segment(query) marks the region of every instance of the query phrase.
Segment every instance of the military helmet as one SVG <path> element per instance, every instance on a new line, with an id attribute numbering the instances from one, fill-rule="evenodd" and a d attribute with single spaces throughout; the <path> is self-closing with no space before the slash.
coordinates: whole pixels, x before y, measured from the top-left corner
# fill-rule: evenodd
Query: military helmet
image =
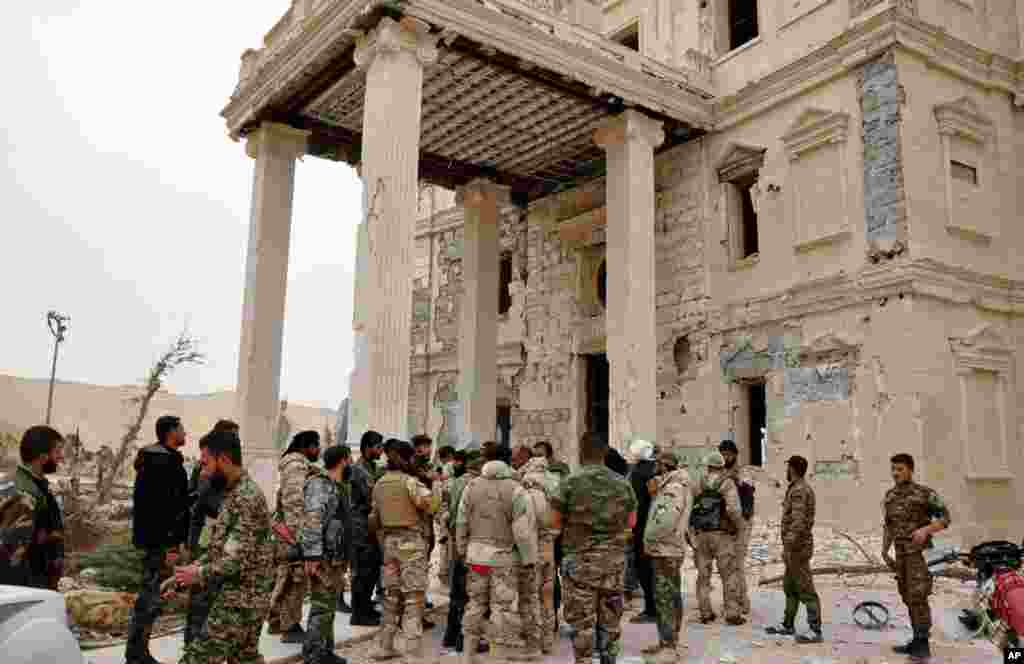
<path id="1" fill-rule="evenodd" d="M 464 465 L 467 470 L 481 470 L 484 464 L 484 459 L 479 449 L 466 449 L 465 463 Z"/>
<path id="2" fill-rule="evenodd" d="M 629 448 L 630 453 L 637 461 L 649 461 L 655 458 L 655 445 L 649 441 L 641 439 L 635 439 L 631 444 Z"/>
<path id="3" fill-rule="evenodd" d="M 705 465 L 709 467 L 724 467 L 725 463 L 723 455 L 717 451 L 712 451 L 705 459 Z"/>

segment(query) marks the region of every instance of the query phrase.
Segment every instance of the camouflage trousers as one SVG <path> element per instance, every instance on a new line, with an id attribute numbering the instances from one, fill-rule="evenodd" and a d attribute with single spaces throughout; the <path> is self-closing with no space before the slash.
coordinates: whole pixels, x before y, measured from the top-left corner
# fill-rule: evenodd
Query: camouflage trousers
<path id="1" fill-rule="evenodd" d="M 660 644 L 674 647 L 686 644 L 685 632 L 682 631 L 684 611 L 684 601 L 682 590 L 681 568 L 683 561 L 683 557 L 653 557 L 655 603 L 657 615 L 657 630 Z"/>
<path id="2" fill-rule="evenodd" d="M 206 633 L 206 624 L 213 603 L 219 594 L 224 580 L 220 577 L 214 577 L 209 580 L 206 587 L 194 589 L 189 593 L 188 608 L 184 636 L 184 641 L 186 645 Z"/>
<path id="3" fill-rule="evenodd" d="M 259 638 L 266 615 L 266 605 L 258 606 L 234 606 L 224 603 L 222 593 L 214 601 L 210 611 L 205 632 L 186 645 L 180 664 L 263 664 L 264 660 L 258 651 Z"/>
<path id="4" fill-rule="evenodd" d="M 384 592 L 382 618 L 379 634 L 381 647 L 387 650 L 393 649 L 394 640 L 400 627 L 405 638 L 407 647 L 412 651 L 418 649 L 422 638 L 425 593 L 428 586 L 429 568 L 427 554 L 427 543 L 421 534 L 412 530 L 387 532 L 380 537 L 383 556 L 383 565 L 381 571 L 381 582 Z"/>
<path id="5" fill-rule="evenodd" d="M 302 615 L 302 603 L 308 591 L 308 581 L 302 563 L 282 563 L 277 568 L 275 585 L 270 600 L 270 608 L 269 623 L 273 631 L 285 630 L 294 625 L 301 623 Z"/>
<path id="6" fill-rule="evenodd" d="M 707 618 L 714 615 L 710 595 L 710 587 L 713 563 L 717 563 L 717 567 L 723 583 L 723 606 L 726 619 L 739 619 L 741 615 L 741 589 L 735 556 L 736 538 L 723 531 L 706 531 L 697 533 L 694 544 L 696 565 L 698 572 L 696 584 L 696 592 L 701 618 Z"/>
<path id="7" fill-rule="evenodd" d="M 808 625 L 813 631 L 821 631 L 821 617 L 820 600 L 815 588 L 810 564 L 812 552 L 803 550 L 786 552 L 785 565 L 784 590 L 786 601 L 783 623 L 788 626 L 793 626 L 801 602 L 806 606 Z"/>
<path id="8" fill-rule="evenodd" d="M 621 621 L 624 606 L 625 551 L 611 552 L 607 550 L 585 552 L 563 558 L 561 569 L 561 578 L 563 593 L 563 618 L 574 628 L 573 647 L 576 664 L 591 664 L 595 640 L 595 630 L 606 636 L 606 653 L 611 657 L 618 657 L 622 651 L 621 634 Z"/>
<path id="9" fill-rule="evenodd" d="M 519 566 L 501 567 L 487 567 L 467 563 L 467 586 L 468 604 L 463 617 L 464 644 L 467 649 L 478 639 L 487 637 L 485 626 L 485 616 L 490 609 L 490 621 L 494 626 L 494 642 L 500 645 L 513 646 L 517 644 L 515 607 L 518 593 L 520 570 Z"/>
<path id="10" fill-rule="evenodd" d="M 333 664 L 332 654 L 334 650 L 334 621 L 338 594 L 341 590 L 346 566 L 344 562 L 325 561 L 321 563 L 319 575 L 310 578 L 310 601 L 311 605 L 306 628 L 306 634 L 302 649 L 303 660 L 304 664 Z"/>
<path id="11" fill-rule="evenodd" d="M 746 521 L 746 527 L 739 531 L 736 537 L 735 557 L 737 562 L 737 572 L 740 588 L 740 595 L 741 611 L 745 614 L 750 614 L 750 599 L 746 576 L 746 564 L 749 548 L 752 530 L 752 521 Z"/>
<path id="12" fill-rule="evenodd" d="M 933 581 L 924 558 L 923 552 L 919 550 L 906 548 L 897 543 L 895 550 L 895 567 L 898 589 L 904 603 L 908 609 L 912 626 L 919 627 L 923 629 L 930 629 L 932 622 L 931 613 L 928 598 L 932 591 Z"/>
<path id="13" fill-rule="evenodd" d="M 553 540 L 549 542 L 540 541 L 539 559 L 535 569 L 535 593 L 539 600 L 536 604 L 537 622 L 540 632 L 541 649 L 546 653 L 552 650 L 554 646 L 555 633 L 557 626 L 557 613 L 554 602 L 554 588 L 556 577 L 556 568 L 554 559 Z"/>
<path id="14" fill-rule="evenodd" d="M 520 623 L 520 630 L 521 638 L 528 647 L 535 647 L 539 649 L 542 647 L 541 614 L 541 606 L 538 577 L 539 571 L 538 566 L 528 569 L 521 567 L 517 567 L 517 595 Z"/>

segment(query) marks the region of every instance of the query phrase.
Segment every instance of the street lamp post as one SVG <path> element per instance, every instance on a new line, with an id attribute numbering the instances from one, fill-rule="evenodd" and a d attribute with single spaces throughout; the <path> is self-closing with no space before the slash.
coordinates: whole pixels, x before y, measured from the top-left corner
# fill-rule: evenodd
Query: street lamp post
<path id="1" fill-rule="evenodd" d="M 64 341 L 68 328 L 70 317 L 52 310 L 47 313 L 47 323 L 51 333 L 54 337 L 54 348 L 49 389 L 48 402 L 45 421 L 48 426 L 51 420 L 56 368 L 59 346 Z"/>

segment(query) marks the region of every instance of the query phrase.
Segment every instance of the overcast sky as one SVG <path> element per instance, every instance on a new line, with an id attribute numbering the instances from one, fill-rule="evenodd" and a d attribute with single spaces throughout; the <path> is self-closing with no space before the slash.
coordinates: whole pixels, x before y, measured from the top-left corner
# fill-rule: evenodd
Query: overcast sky
<path id="1" fill-rule="evenodd" d="M 210 358 L 207 367 L 183 370 L 170 381 L 170 390 L 191 393 L 235 388 L 252 170 L 242 144 L 229 141 L 220 112 L 235 87 L 242 50 L 260 45 L 262 36 L 287 9 L 288 0 L 184 0 L 134 3 L 121 0 L 47 0 L 43 2 L 5 2 L 0 14 L 0 61 L 4 62 L 4 103 L 0 105 L 0 150 L 6 157 L 0 172 L 0 373 L 43 378 L 49 375 L 53 339 L 45 327 L 45 312 L 53 307 L 73 317 L 58 366 L 58 378 L 100 384 L 138 383 L 162 348 L 187 324 Z M 308 158 L 298 165 L 284 341 L 282 398 L 335 408 L 347 392 L 352 359 L 351 309 L 356 227 L 360 210 L 360 181 L 348 166 Z"/>

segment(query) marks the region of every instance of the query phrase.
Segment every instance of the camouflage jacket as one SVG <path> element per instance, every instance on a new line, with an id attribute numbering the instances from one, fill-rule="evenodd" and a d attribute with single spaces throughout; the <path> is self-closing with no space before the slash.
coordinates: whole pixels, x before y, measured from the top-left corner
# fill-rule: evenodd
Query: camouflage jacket
<path id="1" fill-rule="evenodd" d="M 218 517 L 210 529 L 210 539 L 207 551 L 199 561 L 201 582 L 208 583 L 211 578 L 218 577 L 223 580 L 222 596 L 225 606 L 265 607 L 274 583 L 274 564 L 269 511 L 266 499 L 256 482 L 243 470 L 235 485 L 227 489 Z"/>
<path id="2" fill-rule="evenodd" d="M 932 546 L 928 541 L 923 548 L 911 543 L 912 533 L 918 528 L 929 525 L 932 520 L 940 520 L 947 528 L 951 522 L 950 513 L 944 501 L 934 490 L 910 480 L 890 488 L 885 495 L 883 506 L 885 532 L 891 541 L 907 549 L 920 549 Z"/>
<path id="3" fill-rule="evenodd" d="M 695 497 L 700 495 L 703 491 L 711 489 L 716 490 L 721 494 L 724 503 L 723 528 L 734 527 L 736 532 L 728 531 L 735 535 L 743 529 L 751 527 L 742 516 L 739 494 L 735 483 L 726 472 L 708 470 L 700 476 L 699 480 L 692 484 L 691 494 Z M 695 532 L 690 534 L 695 537 Z"/>
<path id="4" fill-rule="evenodd" d="M 685 554 L 685 537 L 689 516 L 689 475 L 687 469 L 673 471 L 654 478 L 657 485 L 657 491 L 652 501 L 643 536 L 645 554 L 654 557 L 674 557 L 683 558 Z"/>
<path id="5" fill-rule="evenodd" d="M 515 481 L 512 469 L 502 461 L 490 461 L 484 465 L 480 476 L 468 483 L 462 493 L 456 520 L 456 550 L 459 558 L 467 563 L 497 567 L 535 564 L 537 560 L 538 544 L 536 523 L 529 495 L 521 485 L 517 485 L 512 493 L 510 504 L 499 506 L 511 528 L 513 543 L 509 548 L 486 538 L 479 538 L 474 531 L 480 529 L 481 521 L 490 510 L 483 510 L 476 500 L 489 494 L 484 493 L 487 484 L 507 480 Z"/>
<path id="6" fill-rule="evenodd" d="M 799 478 L 789 484 L 783 501 L 780 528 L 784 550 L 788 552 L 797 551 L 809 553 L 813 551 L 813 528 L 815 520 L 816 500 L 814 491 L 804 478 Z"/>
<path id="7" fill-rule="evenodd" d="M 533 457 L 520 470 L 521 483 L 528 492 L 532 501 L 538 530 L 538 536 L 541 541 L 552 542 L 558 535 L 560 531 L 552 528 L 552 518 L 554 511 L 551 507 L 551 502 L 557 497 L 560 480 L 559 476 L 548 469 L 547 459 L 543 457 Z"/>
<path id="8" fill-rule="evenodd" d="M 310 462 L 303 452 L 291 452 L 283 456 L 279 463 L 280 486 L 278 490 L 274 518 L 285 523 L 296 538 L 301 530 L 305 517 L 304 487 L 308 479 L 322 472 L 317 466 Z"/>
<path id="9" fill-rule="evenodd" d="M 456 530 L 456 522 L 463 492 L 470 481 L 480 476 L 479 469 L 468 469 L 463 475 L 452 479 L 448 494 L 448 519 L 447 523 L 450 534 L 454 535 Z"/>
<path id="10" fill-rule="evenodd" d="M 343 560 L 348 558 L 345 539 L 344 517 L 344 496 L 340 483 L 334 481 L 322 470 L 318 468 L 316 472 L 307 479 L 304 488 L 304 516 L 300 539 L 304 560 Z"/>
<path id="11" fill-rule="evenodd" d="M 63 543 L 63 521 L 60 508 L 49 489 L 48 480 L 36 476 L 26 465 L 18 465 L 13 477 L 0 479 L 0 584 L 16 585 L 55 589 L 62 572 L 64 554 Z"/>
<path id="12" fill-rule="evenodd" d="M 438 510 L 437 496 L 416 477 L 402 471 L 389 470 L 385 473 L 400 473 L 404 478 L 404 484 L 410 498 L 417 510 L 417 525 L 414 530 L 428 543 L 432 530 L 430 526 L 433 516 Z M 372 502 L 371 516 L 368 518 L 375 519 L 379 511 L 379 493 L 375 491 L 371 498 Z M 377 536 L 378 540 L 390 530 L 382 527 Z M 396 530 L 408 531 L 411 529 L 391 529 L 390 533 Z"/>
<path id="13" fill-rule="evenodd" d="M 638 502 L 632 487 L 621 475 L 603 465 L 583 465 L 578 471 L 561 481 L 558 494 L 553 503 L 554 510 L 562 515 L 562 547 L 565 558 L 586 552 L 604 552 L 617 559 L 625 557 L 625 549 L 632 534 L 629 522 L 631 514 L 637 513 Z"/>

